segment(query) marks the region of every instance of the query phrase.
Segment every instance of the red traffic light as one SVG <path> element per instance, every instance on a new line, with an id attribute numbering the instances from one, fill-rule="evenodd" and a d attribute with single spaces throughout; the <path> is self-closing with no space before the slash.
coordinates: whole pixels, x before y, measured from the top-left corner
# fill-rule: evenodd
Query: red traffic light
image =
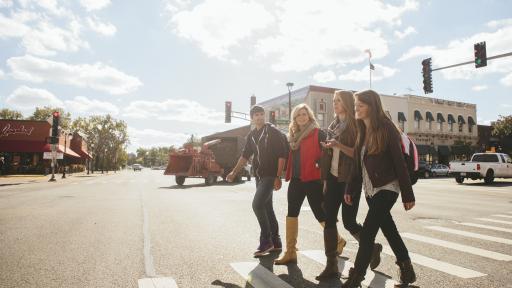
<path id="1" fill-rule="evenodd" d="M 56 111 L 55 111 L 52 113 L 53 117 L 57 118 L 60 117 L 60 112 Z"/>

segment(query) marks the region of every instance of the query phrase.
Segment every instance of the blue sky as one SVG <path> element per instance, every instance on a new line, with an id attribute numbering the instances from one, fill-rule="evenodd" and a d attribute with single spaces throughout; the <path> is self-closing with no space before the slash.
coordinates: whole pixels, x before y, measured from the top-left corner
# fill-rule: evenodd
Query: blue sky
<path id="1" fill-rule="evenodd" d="M 370 0 L 352 1 L 328 0 L 317 1 L 297 0 L 205 0 L 197 1 L 175 0 L 135 1 L 96 0 L 0 0 L 0 106 L 19 110 L 29 116 L 36 106 L 48 104 L 64 107 L 75 117 L 108 113 L 128 123 L 131 139 L 130 152 L 141 146 L 180 145 L 190 134 L 203 135 L 246 124 L 240 119 L 231 124 L 223 124 L 224 101 L 231 100 L 235 111 L 247 111 L 252 93 L 261 101 L 286 93 L 286 82 L 294 82 L 296 89 L 310 84 L 357 90 L 369 88 L 366 48 L 371 50 L 375 69 L 373 88 L 382 93 L 422 95 L 421 59 L 433 57 L 433 68 L 473 60 L 473 43 L 487 40 L 487 56 L 512 52 L 512 3 L 508 1 L 383 1 Z M 434 93 L 428 96 L 477 104 L 478 124 L 487 124 L 501 115 L 510 115 L 512 110 L 512 57 L 488 61 L 488 67 L 475 69 L 473 65 L 434 72 Z"/>

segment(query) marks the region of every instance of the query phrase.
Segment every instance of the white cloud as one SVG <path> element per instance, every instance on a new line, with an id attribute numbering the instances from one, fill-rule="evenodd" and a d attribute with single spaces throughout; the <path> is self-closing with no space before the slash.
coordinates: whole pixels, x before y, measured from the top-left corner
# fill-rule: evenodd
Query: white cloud
<path id="1" fill-rule="evenodd" d="M 92 99 L 92 100 L 86 97 L 82 96 L 78 96 L 71 100 L 65 100 L 65 106 L 66 110 L 70 111 L 73 115 L 77 114 L 88 115 L 98 115 L 109 114 L 113 116 L 118 115 L 119 111 L 118 107 L 113 104 L 109 102 Z"/>
<path id="2" fill-rule="evenodd" d="M 5 77 L 5 73 L 1 70 L 0 71 L 0 79 L 3 79 Z"/>
<path id="3" fill-rule="evenodd" d="M 414 47 L 402 55 L 398 61 L 403 61 L 415 58 L 419 56 L 425 56 L 432 57 L 433 64 L 433 68 L 441 67 L 453 64 L 470 61 L 474 58 L 473 45 L 486 39 L 487 57 L 509 52 L 512 45 L 512 24 L 507 21 L 502 21 L 490 26 L 498 28 L 492 32 L 483 32 L 475 34 L 465 38 L 455 39 L 451 41 L 443 48 L 434 46 Z M 488 61 L 487 67 L 475 69 L 474 65 L 468 65 L 442 70 L 439 72 L 447 79 L 474 79 L 486 75 L 494 73 L 501 74 L 512 74 L 512 58 L 502 58 Z M 500 80 L 506 86 L 509 82 L 509 76 L 506 76 Z"/>
<path id="4" fill-rule="evenodd" d="M 55 26 L 49 22 L 43 21 L 37 25 L 38 27 L 31 30 L 25 34 L 22 41 L 22 45 L 26 48 L 28 53 L 43 56 L 51 56 L 55 55 L 57 51 L 75 52 L 82 48 L 89 48 L 89 44 L 85 41 L 81 39 L 79 35 L 80 31 L 80 24 L 75 21 L 70 23 L 70 30 L 66 30 Z"/>
<path id="5" fill-rule="evenodd" d="M 11 0 L 0 0 L 0 8 L 8 8 L 12 6 L 13 5 L 13 1 Z"/>
<path id="6" fill-rule="evenodd" d="M 345 74 L 339 76 L 339 80 L 360 81 L 369 81 L 369 70 L 368 65 L 359 70 L 352 70 Z M 375 69 L 372 73 L 372 81 L 379 81 L 383 79 L 391 77 L 399 70 L 389 67 L 378 64 L 374 64 Z"/>
<path id="7" fill-rule="evenodd" d="M 2 14 L 0 14 L 0 38 L 21 37 L 27 33 L 28 32 L 30 28 L 23 23 L 23 22 L 16 19 L 6 17 Z"/>
<path id="8" fill-rule="evenodd" d="M 88 11 L 96 10 L 100 10 L 110 5 L 112 1 L 108 0 L 80 0 L 80 4 Z"/>
<path id="9" fill-rule="evenodd" d="M 32 88 L 25 86 L 20 86 L 7 97 L 5 102 L 15 108 L 25 110 L 30 109 L 34 109 L 34 107 L 45 106 L 62 107 L 63 102 L 57 98 L 54 94 L 44 89 Z"/>
<path id="10" fill-rule="evenodd" d="M 411 26 L 408 26 L 403 32 L 399 31 L 398 30 L 394 32 L 395 36 L 400 39 L 402 39 L 408 36 L 413 34 L 417 34 L 417 32 L 415 28 Z"/>
<path id="11" fill-rule="evenodd" d="M 492 28 L 498 28 L 504 26 L 511 26 L 512 24 L 512 18 L 505 18 L 507 19 L 494 20 L 487 23 L 487 27 Z"/>
<path id="12" fill-rule="evenodd" d="M 334 72 L 332 70 L 328 70 L 328 71 L 314 73 L 313 78 L 316 82 L 321 83 L 325 83 L 330 82 L 336 80 L 336 76 Z"/>
<path id="13" fill-rule="evenodd" d="M 7 60 L 7 64 L 12 71 L 13 77 L 17 79 L 39 83 L 48 81 L 60 84 L 65 84 L 80 87 L 85 87 L 117 95 L 131 93 L 138 89 L 142 84 L 138 78 L 126 74 L 112 67 L 99 62 L 92 64 L 81 64 L 75 65 L 49 60 L 28 55 L 20 57 L 12 57 Z"/>
<path id="14" fill-rule="evenodd" d="M 488 86 L 486 85 L 475 85 L 477 86 L 473 86 L 472 89 L 474 91 L 482 91 L 488 89 Z"/>
<path id="15" fill-rule="evenodd" d="M 509 73 L 509 74 L 502 78 L 500 81 L 503 85 L 510 87 L 512 87 L 512 73 Z"/>
<path id="16" fill-rule="evenodd" d="M 400 5 L 395 6 L 375 0 L 349 1 L 327 0 L 318 1 L 300 0 L 282 0 L 271 2 L 264 2 L 266 6 L 251 1 L 235 0 L 224 0 L 220 1 L 207 0 L 191 8 L 187 5 L 168 2 L 167 9 L 173 15 L 170 22 L 174 32 L 179 36 L 195 43 L 209 56 L 225 60 L 234 57 L 258 61 L 262 58 L 269 61 L 274 71 L 305 71 L 318 66 L 322 67 L 362 62 L 367 58 L 363 51 L 370 48 L 377 59 L 383 57 L 389 53 L 388 44 L 380 29 L 381 25 L 395 26 L 400 24 L 400 17 L 408 11 L 417 10 L 418 2 L 411 0 L 406 0 Z M 255 49 L 246 49 L 250 55 L 238 55 L 236 48 L 244 44 Z M 269 11 L 276 11 L 272 15 Z"/>
<path id="17" fill-rule="evenodd" d="M 152 129 L 137 129 L 132 127 L 128 127 L 128 134 L 130 138 L 130 146 L 134 150 L 139 147 L 149 148 L 154 147 L 169 146 L 173 145 L 177 147 L 182 146 L 190 136 L 186 134 L 182 133 L 174 133 L 168 132 Z"/>
<path id="18" fill-rule="evenodd" d="M 223 123 L 224 119 L 224 114 L 213 109 L 204 106 L 197 102 L 184 99 L 174 100 L 176 99 L 170 99 L 162 102 L 152 101 L 134 101 L 124 108 L 124 116 L 127 117 L 141 119 L 149 118 L 161 120 L 168 120 L 193 123 L 201 123 L 209 125 L 215 125 Z"/>
<path id="19" fill-rule="evenodd" d="M 105 36 L 111 36 L 115 34 L 117 30 L 115 26 L 111 23 L 105 22 L 103 22 L 96 17 L 90 18 L 92 17 L 88 17 L 86 20 L 90 28 L 94 31 Z"/>
<path id="20" fill-rule="evenodd" d="M 224 59 L 228 59 L 229 50 L 235 46 L 239 46 L 239 42 L 247 38 L 255 33 L 264 29 L 273 21 L 272 15 L 260 4 L 253 1 L 227 0 L 206 0 L 189 10 L 183 10 L 174 14 L 171 19 L 171 25 L 174 26 L 174 32 L 179 36 L 198 44 L 202 51 L 209 56 Z M 173 6 L 175 12 L 177 8 Z"/>

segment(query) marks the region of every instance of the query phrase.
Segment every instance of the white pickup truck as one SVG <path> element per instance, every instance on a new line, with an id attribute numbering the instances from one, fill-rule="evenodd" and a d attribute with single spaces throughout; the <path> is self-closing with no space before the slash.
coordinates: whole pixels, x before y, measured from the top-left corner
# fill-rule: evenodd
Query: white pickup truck
<path id="1" fill-rule="evenodd" d="M 485 184 L 489 184 L 493 182 L 495 178 L 512 178 L 512 159 L 507 154 L 501 153 L 477 153 L 472 156 L 471 161 L 463 162 L 458 161 L 450 162 L 449 167 L 449 174 L 454 176 L 457 183 L 463 183 L 464 179 L 469 178 L 473 180 L 484 179 Z"/>

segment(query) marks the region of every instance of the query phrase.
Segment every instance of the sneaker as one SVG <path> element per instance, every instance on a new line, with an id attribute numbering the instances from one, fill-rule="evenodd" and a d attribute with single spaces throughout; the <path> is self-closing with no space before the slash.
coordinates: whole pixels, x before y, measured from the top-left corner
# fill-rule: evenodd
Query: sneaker
<path id="1" fill-rule="evenodd" d="M 282 249 L 282 242 L 280 237 L 279 235 L 274 237 L 273 237 L 272 241 L 274 248 L 270 251 L 281 251 Z"/>
<path id="2" fill-rule="evenodd" d="M 273 249 L 274 249 L 274 245 L 273 245 L 272 241 L 265 240 L 261 240 L 260 243 L 259 247 L 258 247 L 256 252 L 254 252 L 254 256 L 257 257 L 263 256 L 267 254 Z"/>

